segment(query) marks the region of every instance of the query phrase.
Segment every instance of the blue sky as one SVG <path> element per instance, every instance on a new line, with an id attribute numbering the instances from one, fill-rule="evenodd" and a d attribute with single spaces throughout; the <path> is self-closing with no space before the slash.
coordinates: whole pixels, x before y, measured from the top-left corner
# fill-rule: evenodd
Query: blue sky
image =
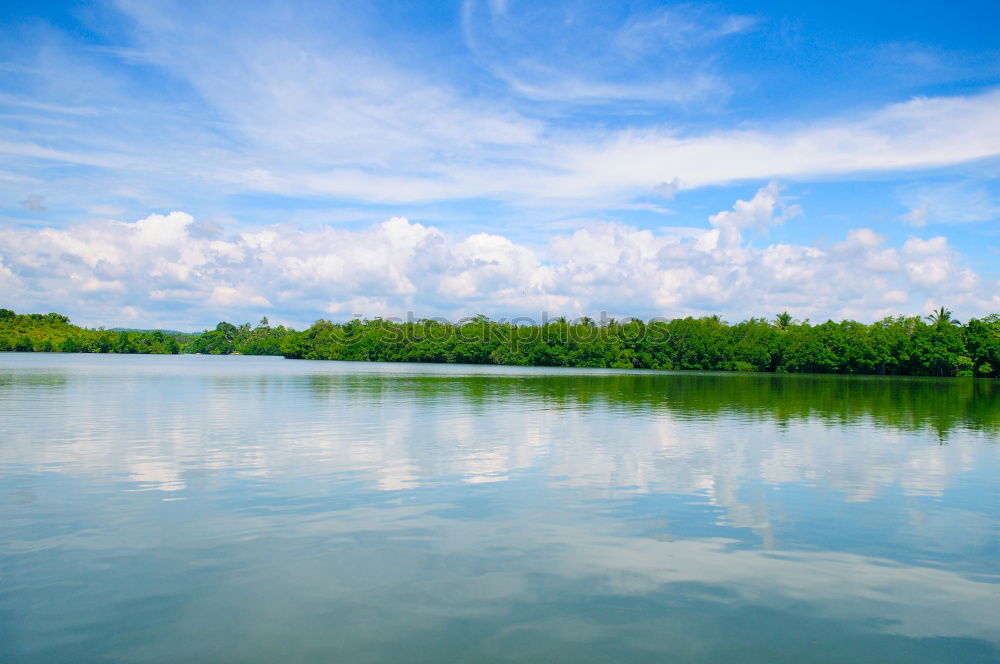
<path id="1" fill-rule="evenodd" d="M 719 313 L 734 319 L 786 310 L 813 319 L 923 313 L 943 303 L 964 318 L 1000 310 L 1000 40 L 998 3 L 729 3 L 456 1 L 452 2 L 8 2 L 0 8 L 0 292 L 5 305 L 24 311 L 62 310 L 81 323 L 196 328 L 228 319 L 270 318 L 299 326 L 319 317 L 513 315 L 610 313 L 643 317 Z"/>

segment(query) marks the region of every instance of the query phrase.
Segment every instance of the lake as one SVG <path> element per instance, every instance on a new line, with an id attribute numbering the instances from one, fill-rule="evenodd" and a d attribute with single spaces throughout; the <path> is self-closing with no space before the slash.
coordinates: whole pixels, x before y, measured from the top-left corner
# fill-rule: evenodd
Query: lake
<path id="1" fill-rule="evenodd" d="M 0 353 L 0 662 L 697 662 L 714 663 L 997 662 L 1000 657 L 1000 386 L 997 381 L 858 378 L 320 362 L 232 356 L 136 356 Z"/>

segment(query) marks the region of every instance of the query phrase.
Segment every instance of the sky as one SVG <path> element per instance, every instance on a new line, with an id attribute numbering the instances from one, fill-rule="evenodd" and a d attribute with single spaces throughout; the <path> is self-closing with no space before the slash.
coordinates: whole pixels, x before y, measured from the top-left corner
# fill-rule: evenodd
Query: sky
<path id="1" fill-rule="evenodd" d="M 61 311 L 78 324 L 196 330 L 227 320 L 307 325 L 318 318 L 490 316 L 496 318 L 558 316 L 673 317 L 719 314 L 731 321 L 785 312 L 814 321 L 925 314 L 944 305 L 961 320 L 1000 311 L 1000 4 L 993 2 L 728 2 L 700 3 L 492 0 L 411 1 L 75 2 L 5 0 L 0 6 L 0 306 L 23 312 Z"/>

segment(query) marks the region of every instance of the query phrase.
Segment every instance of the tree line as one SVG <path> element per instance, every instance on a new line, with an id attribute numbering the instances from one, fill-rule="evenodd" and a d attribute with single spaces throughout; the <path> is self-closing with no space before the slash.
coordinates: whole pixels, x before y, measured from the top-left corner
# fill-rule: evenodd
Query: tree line
<path id="1" fill-rule="evenodd" d="M 87 329 L 71 324 L 69 318 L 58 313 L 38 314 L 18 314 L 8 309 L 0 309 L 0 351 L 35 352 L 177 354 L 188 337 L 194 336 L 181 333 L 170 333 L 160 330 L 127 330 Z"/>
<path id="2" fill-rule="evenodd" d="M 926 317 L 892 316 L 868 325 L 850 320 L 813 324 L 782 313 L 772 319 L 754 318 L 731 325 L 717 316 L 644 321 L 635 319 L 595 321 L 586 317 L 571 321 L 563 318 L 537 323 L 498 321 L 481 316 L 454 323 L 429 318 L 402 322 L 379 318 L 338 323 L 320 319 L 303 332 L 269 324 L 265 317 L 255 326 L 220 322 L 215 329 L 196 334 L 153 331 L 88 329 L 74 326 L 61 314 L 19 314 L 0 308 L 0 350 L 54 352 L 179 353 L 271 355 L 300 359 L 690 370 L 1000 378 L 1000 315 L 994 314 L 960 323 L 943 307 Z"/>
<path id="3" fill-rule="evenodd" d="M 116 330 L 83 328 L 72 324 L 68 317 L 57 313 L 39 314 L 18 314 L 8 309 L 0 309 L 0 351 L 147 354 L 172 354 L 187 353 L 220 354 L 280 355 L 279 341 L 292 331 L 280 326 L 272 328 L 265 317 L 254 329 L 248 324 L 237 326 L 222 321 L 214 328 L 197 334 L 163 330 Z"/>

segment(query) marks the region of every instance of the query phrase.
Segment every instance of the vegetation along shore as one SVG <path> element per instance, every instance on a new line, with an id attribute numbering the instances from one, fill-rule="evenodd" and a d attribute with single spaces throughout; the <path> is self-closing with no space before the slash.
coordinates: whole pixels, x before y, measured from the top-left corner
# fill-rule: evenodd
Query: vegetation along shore
<path id="1" fill-rule="evenodd" d="M 0 308 L 0 351 L 175 354 L 180 353 L 268 355 L 298 359 L 701 370 L 1000 378 L 1000 315 L 993 314 L 959 323 L 944 307 L 925 317 L 891 317 L 869 324 L 849 320 L 814 324 L 782 314 L 770 320 L 757 317 L 731 325 L 717 316 L 648 321 L 628 320 L 556 319 L 539 323 L 494 320 L 480 316 L 455 323 L 426 319 L 400 322 L 378 318 L 337 323 L 319 320 L 303 332 L 269 324 L 265 317 L 256 326 L 222 323 L 199 334 L 157 330 L 117 330 L 81 328 L 61 314 L 20 314 Z"/>

